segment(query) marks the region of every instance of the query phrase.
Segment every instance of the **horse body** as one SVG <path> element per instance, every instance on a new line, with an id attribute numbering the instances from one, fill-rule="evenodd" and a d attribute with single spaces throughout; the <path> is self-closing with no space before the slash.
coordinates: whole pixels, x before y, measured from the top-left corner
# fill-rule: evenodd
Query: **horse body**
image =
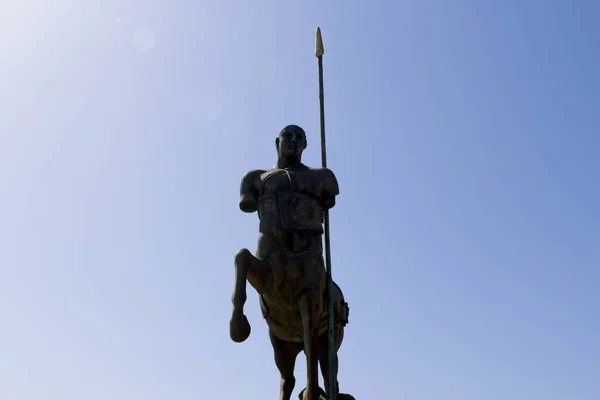
<path id="1" fill-rule="evenodd" d="M 284 299 L 289 296 L 281 296 L 274 293 L 268 294 L 258 295 L 262 314 L 271 332 L 280 339 L 288 342 L 303 343 L 303 325 L 300 310 L 297 302 L 293 300 L 288 302 Z M 333 281 L 333 289 L 334 309 L 336 329 L 343 329 L 348 321 L 348 305 L 345 301 L 343 294 L 339 286 Z M 313 293 L 322 298 L 320 310 L 316 310 L 314 317 L 316 321 L 316 329 L 319 337 L 327 332 L 328 324 L 328 316 L 326 306 L 328 302 L 327 294 L 324 288 L 318 287 Z M 280 281 L 279 290 L 285 291 L 288 280 Z M 297 290 L 290 290 L 293 293 Z"/>

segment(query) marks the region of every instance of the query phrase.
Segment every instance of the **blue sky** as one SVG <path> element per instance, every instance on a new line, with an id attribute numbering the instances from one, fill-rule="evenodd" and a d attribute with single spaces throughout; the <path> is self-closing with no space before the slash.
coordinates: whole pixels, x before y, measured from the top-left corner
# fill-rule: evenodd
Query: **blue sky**
<path id="1" fill-rule="evenodd" d="M 314 30 L 321 25 L 325 44 L 325 91 L 329 165 L 338 176 L 341 194 L 331 216 L 333 274 L 351 305 L 350 321 L 341 353 L 340 385 L 359 399 L 554 400 L 590 400 L 600 398 L 600 188 L 600 86 L 597 19 L 600 4 L 590 1 L 309 1 L 142 1 L 8 0 L 0 6 L 0 349 L 0 397 L 8 400 L 277 399 L 279 378 L 255 293 L 250 289 L 246 311 L 254 330 L 246 343 L 235 344 L 228 337 L 234 254 L 240 246 L 255 250 L 258 217 L 237 210 L 239 180 L 246 170 L 274 165 L 274 137 L 285 124 L 300 124 L 308 132 L 307 164 L 320 165 Z M 305 362 L 299 357 L 296 394 L 305 384 Z"/>

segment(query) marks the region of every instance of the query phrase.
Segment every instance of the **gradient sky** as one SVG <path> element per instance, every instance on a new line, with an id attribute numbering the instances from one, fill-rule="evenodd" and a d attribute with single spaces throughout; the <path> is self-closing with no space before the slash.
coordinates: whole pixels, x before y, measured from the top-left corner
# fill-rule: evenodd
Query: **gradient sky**
<path id="1" fill-rule="evenodd" d="M 594 400 L 600 398 L 600 104 L 599 1 L 468 1 L 163 1 L 3 0 L 0 11 L 0 398 L 8 400 L 121 400 L 276 399 L 280 381 L 255 292 L 250 289 L 246 311 L 254 330 L 246 343 L 234 344 L 228 335 L 235 250 L 244 246 L 255 251 L 258 216 L 242 214 L 237 207 L 240 177 L 249 169 L 271 167 L 275 160 L 274 138 L 282 127 L 293 122 L 307 129 L 309 144 L 304 160 L 312 166 L 320 163 L 316 58 L 314 54 L 314 30 L 321 25 L 325 44 L 325 91 L 329 166 L 337 175 L 342 193 L 331 216 L 333 274 L 351 304 L 350 321 L 340 355 L 340 387 L 360 399 L 461 400 Z M 296 393 L 305 385 L 305 361 L 299 356 Z"/>

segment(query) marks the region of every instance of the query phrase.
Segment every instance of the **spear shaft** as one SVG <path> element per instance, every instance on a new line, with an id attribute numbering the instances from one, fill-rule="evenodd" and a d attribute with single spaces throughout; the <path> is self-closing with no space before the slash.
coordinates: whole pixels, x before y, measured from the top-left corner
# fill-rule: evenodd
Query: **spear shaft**
<path id="1" fill-rule="evenodd" d="M 328 302 L 327 306 L 328 322 L 328 333 L 329 381 L 329 394 L 331 400 L 337 400 L 337 369 L 335 363 L 335 353 L 336 355 L 334 336 L 334 319 L 332 278 L 329 221 L 329 212 L 325 209 L 324 216 L 324 240 L 326 271 L 326 286 Z M 318 60 L 319 92 L 320 114 L 321 155 L 322 165 L 323 169 L 327 167 L 325 126 L 323 75 L 323 58 L 324 50 L 320 28 L 317 28 L 316 37 L 315 54 Z"/>

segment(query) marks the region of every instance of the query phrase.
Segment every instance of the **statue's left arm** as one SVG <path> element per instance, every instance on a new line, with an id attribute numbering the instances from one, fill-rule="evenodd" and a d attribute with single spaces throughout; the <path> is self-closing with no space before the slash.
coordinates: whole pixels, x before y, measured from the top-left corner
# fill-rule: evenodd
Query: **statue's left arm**
<path id="1" fill-rule="evenodd" d="M 332 208 L 335 206 L 336 198 L 339 193 L 339 188 L 337 179 L 335 175 L 330 169 L 324 168 L 322 172 L 323 183 L 321 196 L 323 203 L 324 208 L 327 210 Z"/>

